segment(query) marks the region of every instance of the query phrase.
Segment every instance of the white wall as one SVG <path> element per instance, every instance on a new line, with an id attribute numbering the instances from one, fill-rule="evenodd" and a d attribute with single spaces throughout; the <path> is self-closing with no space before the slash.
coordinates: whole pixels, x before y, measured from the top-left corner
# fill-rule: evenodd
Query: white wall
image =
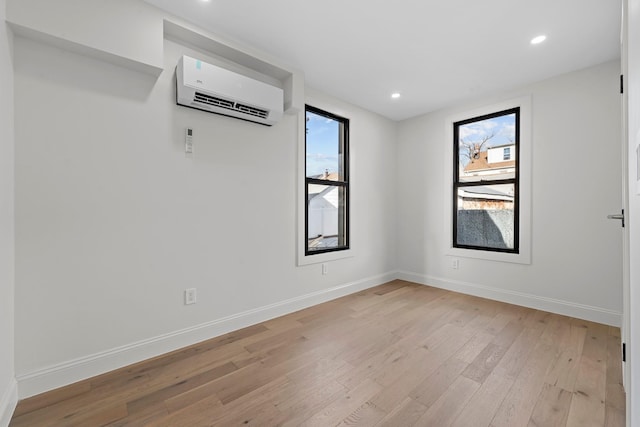
<path id="1" fill-rule="evenodd" d="M 12 36 L 5 24 L 6 0 L 0 0 L 0 95 L 0 152 L 0 426 L 7 425 L 17 399 L 14 374 L 14 191 L 14 150 L 13 93 Z"/>
<path id="2" fill-rule="evenodd" d="M 357 256 L 329 263 L 327 275 L 322 275 L 320 265 L 296 267 L 297 139 L 299 116 L 288 116 L 271 128 L 176 106 L 174 68 L 181 53 L 207 57 L 165 40 L 165 69 L 159 79 L 22 38 L 15 37 L 16 191 L 16 366 L 21 398 L 268 318 L 391 279 L 395 265 L 395 123 L 309 89 L 308 96 L 351 120 L 352 198 L 352 239 L 358 246 Z M 186 126 L 194 129 L 195 158 L 184 157 L 184 133 Z M 183 306 L 183 290 L 197 287 L 198 304 Z"/>
<path id="3" fill-rule="evenodd" d="M 398 161 L 398 237 L 398 264 L 404 278 L 502 300 L 588 318 L 602 322 L 619 324 L 622 305 L 620 224 L 606 219 L 607 214 L 617 212 L 621 206 L 620 189 L 620 134 L 619 63 L 611 62 L 446 110 L 408 120 L 399 124 Z M 445 255 L 451 232 L 446 225 L 447 190 L 445 186 L 445 152 L 453 143 L 447 139 L 446 120 L 448 116 L 524 95 L 532 95 L 533 198 L 532 203 L 532 263 L 527 265 L 462 258 L 459 270 L 451 269 L 451 259 Z"/>

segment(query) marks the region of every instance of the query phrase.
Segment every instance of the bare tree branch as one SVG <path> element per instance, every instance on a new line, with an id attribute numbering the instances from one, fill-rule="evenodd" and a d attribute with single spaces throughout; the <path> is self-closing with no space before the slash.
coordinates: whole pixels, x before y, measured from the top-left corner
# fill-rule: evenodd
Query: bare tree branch
<path id="1" fill-rule="evenodd" d="M 460 140 L 460 149 L 459 151 L 461 155 L 472 161 L 479 158 L 480 154 L 488 141 L 494 137 L 495 137 L 495 133 L 491 133 L 482 137 L 480 141 L 465 141 L 462 137 Z"/>

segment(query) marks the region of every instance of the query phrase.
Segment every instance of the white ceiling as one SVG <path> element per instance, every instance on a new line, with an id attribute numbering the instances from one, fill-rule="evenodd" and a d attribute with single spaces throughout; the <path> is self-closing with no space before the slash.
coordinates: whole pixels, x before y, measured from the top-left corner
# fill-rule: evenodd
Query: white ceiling
<path id="1" fill-rule="evenodd" d="M 513 87 L 619 58 L 619 40 L 621 9 L 620 0 L 325 0 L 321 1 L 289 0 L 210 0 L 144 0 L 216 33 L 262 50 L 303 71 L 307 85 L 395 120 L 405 119 L 488 93 Z M 539 45 L 530 45 L 529 41 L 538 34 L 547 34 L 547 41 Z M 389 95 L 396 91 L 402 94 L 401 98 L 392 100 Z"/>

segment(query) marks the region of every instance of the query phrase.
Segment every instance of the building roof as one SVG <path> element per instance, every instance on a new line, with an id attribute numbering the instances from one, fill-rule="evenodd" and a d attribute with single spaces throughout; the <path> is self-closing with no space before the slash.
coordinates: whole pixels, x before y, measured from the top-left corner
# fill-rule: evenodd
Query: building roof
<path id="1" fill-rule="evenodd" d="M 506 143 L 498 145 L 494 145 L 490 147 L 488 147 L 488 149 L 492 149 L 510 147 L 515 147 L 515 143 L 513 142 L 508 142 L 510 143 Z"/>
<path id="2" fill-rule="evenodd" d="M 483 151 L 479 153 L 479 158 L 471 160 L 464 168 L 464 172 L 480 171 L 485 170 L 500 169 L 511 168 L 516 166 L 515 160 L 504 161 L 502 162 L 488 163 L 487 159 L 488 159 L 487 151 Z"/>
<path id="3" fill-rule="evenodd" d="M 320 179 L 332 181 L 339 181 L 340 177 L 339 172 L 330 172 L 326 172 L 318 175 L 310 176 L 308 177 L 311 178 Z"/>
<path id="4" fill-rule="evenodd" d="M 482 186 L 466 187 L 459 193 L 459 197 L 466 199 L 472 198 L 494 200 L 502 200 L 513 201 L 514 197 L 509 190 L 509 185 L 495 185 L 493 186 Z"/>

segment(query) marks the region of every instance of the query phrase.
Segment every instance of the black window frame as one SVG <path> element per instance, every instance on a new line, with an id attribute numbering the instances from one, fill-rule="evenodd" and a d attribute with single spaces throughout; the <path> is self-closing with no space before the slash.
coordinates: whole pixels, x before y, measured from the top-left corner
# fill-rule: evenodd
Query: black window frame
<path id="1" fill-rule="evenodd" d="M 454 165 L 453 165 L 452 220 L 453 238 L 452 245 L 454 248 L 495 252 L 516 254 L 520 254 L 520 137 L 520 107 L 516 107 L 458 121 L 453 123 L 453 159 Z M 514 249 L 460 244 L 457 243 L 458 226 L 458 194 L 460 188 L 477 186 L 498 185 L 501 184 L 514 184 Z M 503 116 L 511 114 L 515 114 L 515 138 L 514 142 L 515 160 L 515 171 L 514 178 L 503 179 L 468 181 L 470 182 L 460 182 L 459 139 L 459 128 L 464 125 L 485 120 Z"/>
<path id="2" fill-rule="evenodd" d="M 307 104 L 305 106 L 305 124 L 306 122 L 306 116 L 308 112 L 337 121 L 341 123 L 343 145 L 342 150 L 342 160 L 343 180 L 329 180 L 318 178 L 311 178 L 307 176 L 307 162 L 306 158 L 307 150 L 307 132 L 305 131 L 305 226 L 305 256 L 309 256 L 333 252 L 344 251 L 350 249 L 350 193 L 349 174 L 350 170 L 349 153 L 349 119 L 332 113 Z M 344 244 L 340 246 L 310 250 L 309 245 L 309 184 L 324 185 L 343 188 L 344 194 Z"/>

